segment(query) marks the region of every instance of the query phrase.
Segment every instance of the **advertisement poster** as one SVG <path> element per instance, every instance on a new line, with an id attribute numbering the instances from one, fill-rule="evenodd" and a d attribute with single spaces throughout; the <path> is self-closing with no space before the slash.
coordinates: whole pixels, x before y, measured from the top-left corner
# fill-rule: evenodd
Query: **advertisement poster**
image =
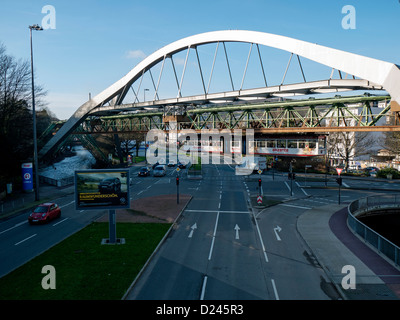
<path id="1" fill-rule="evenodd" d="M 129 208 L 129 170 L 117 169 L 105 169 L 103 170 L 87 170 L 75 171 L 75 195 L 76 209 L 78 210 L 93 209 L 118 209 Z"/>

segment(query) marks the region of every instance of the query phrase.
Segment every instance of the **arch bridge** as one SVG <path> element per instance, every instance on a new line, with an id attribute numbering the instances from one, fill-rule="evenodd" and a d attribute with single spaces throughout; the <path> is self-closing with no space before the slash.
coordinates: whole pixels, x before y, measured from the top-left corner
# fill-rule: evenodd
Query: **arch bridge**
<path id="1" fill-rule="evenodd" d="M 125 76 L 85 103 L 61 126 L 57 132 L 39 152 L 40 159 L 53 152 L 72 134 L 114 133 L 136 131 L 147 131 L 153 128 L 168 130 L 170 122 L 177 122 L 180 129 L 189 128 L 199 130 L 206 128 L 251 128 L 263 133 L 354 131 L 399 131 L 398 116 L 400 109 L 400 74 L 399 65 L 287 37 L 260 32 L 239 30 L 228 30 L 203 33 L 176 41 L 158 50 L 144 59 Z M 392 120 L 389 125 L 378 125 L 378 120 L 389 115 Z M 360 92 L 369 92 L 363 95 L 344 97 L 342 92 Z M 360 105 L 363 110 L 355 115 L 348 106 Z M 374 113 L 371 107 L 379 101 L 383 107 Z M 313 74 L 315 79 L 310 78 L 308 70 Z M 370 95 L 371 90 L 379 95 Z M 322 93 L 325 97 L 319 98 Z"/>

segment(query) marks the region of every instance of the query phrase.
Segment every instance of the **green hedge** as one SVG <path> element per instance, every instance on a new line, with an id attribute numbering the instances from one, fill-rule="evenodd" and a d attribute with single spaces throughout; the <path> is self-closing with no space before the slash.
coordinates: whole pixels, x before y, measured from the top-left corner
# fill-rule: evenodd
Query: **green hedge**
<path id="1" fill-rule="evenodd" d="M 397 170 L 393 168 L 385 168 L 378 171 L 377 176 L 379 178 L 387 178 L 388 173 L 389 174 L 392 174 L 392 178 L 395 179 L 400 179 L 400 172 Z"/>

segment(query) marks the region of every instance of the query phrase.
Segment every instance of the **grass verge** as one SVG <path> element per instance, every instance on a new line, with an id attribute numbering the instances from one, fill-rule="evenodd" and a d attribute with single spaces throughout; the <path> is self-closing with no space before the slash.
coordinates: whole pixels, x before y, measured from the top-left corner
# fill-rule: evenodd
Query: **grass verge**
<path id="1" fill-rule="evenodd" d="M 4 277 L 0 278 L 0 299 L 15 300 L 49 300 L 53 299 L 62 300 L 100 300 L 105 299 L 110 300 L 121 299 L 123 295 L 169 228 L 171 224 L 145 223 L 117 223 L 117 236 L 125 239 L 126 243 L 122 245 L 101 245 L 101 240 L 108 237 L 108 223 L 95 222 L 91 224 Z M 47 275 L 41 273 L 44 265 L 51 265 L 55 267 L 56 273 L 56 289 L 44 290 L 41 285 L 42 279 Z"/>

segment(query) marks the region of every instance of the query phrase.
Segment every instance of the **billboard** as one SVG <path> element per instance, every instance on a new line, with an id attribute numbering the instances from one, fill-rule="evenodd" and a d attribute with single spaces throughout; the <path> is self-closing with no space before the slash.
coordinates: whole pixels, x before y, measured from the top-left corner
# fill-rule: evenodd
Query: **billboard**
<path id="1" fill-rule="evenodd" d="M 77 210 L 98 209 L 122 209 L 130 207 L 129 188 L 129 170 L 125 169 L 107 169 L 99 170 L 81 170 L 75 171 L 75 201 Z"/>

